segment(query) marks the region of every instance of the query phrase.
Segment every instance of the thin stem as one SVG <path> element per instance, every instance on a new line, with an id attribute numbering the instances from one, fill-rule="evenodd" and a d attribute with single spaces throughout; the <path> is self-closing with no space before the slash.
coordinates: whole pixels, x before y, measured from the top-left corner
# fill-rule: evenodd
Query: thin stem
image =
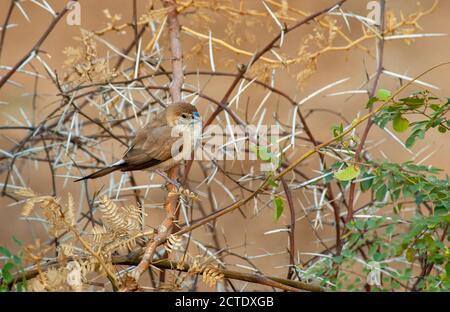
<path id="1" fill-rule="evenodd" d="M 63 10 L 54 18 L 50 24 L 47 29 L 41 37 L 34 45 L 26 55 L 22 57 L 22 59 L 14 65 L 12 69 L 7 72 L 0 80 L 0 90 L 9 79 L 22 65 L 26 61 L 36 53 L 44 42 L 64 15 L 70 10 L 69 6 L 65 6 Z M 78 0 L 73 0 L 76 1 Z"/>
<path id="2" fill-rule="evenodd" d="M 369 98 L 372 98 L 375 94 L 378 87 L 379 81 L 383 71 L 384 48 L 385 44 L 384 36 L 385 22 L 385 18 L 386 0 L 380 0 L 380 21 L 379 30 L 381 38 L 378 39 L 377 66 L 377 71 L 375 76 L 373 85 L 369 94 Z M 369 134 L 371 128 L 373 124 L 373 118 L 368 118 L 363 134 L 355 152 L 355 161 L 358 162 L 360 161 L 360 157 Z M 355 196 L 356 184 L 352 182 L 350 186 L 349 192 L 348 209 L 346 219 L 345 218 L 346 223 L 350 222 L 353 218 L 354 196 Z M 369 112 L 372 112 L 372 108 L 369 108 Z"/>

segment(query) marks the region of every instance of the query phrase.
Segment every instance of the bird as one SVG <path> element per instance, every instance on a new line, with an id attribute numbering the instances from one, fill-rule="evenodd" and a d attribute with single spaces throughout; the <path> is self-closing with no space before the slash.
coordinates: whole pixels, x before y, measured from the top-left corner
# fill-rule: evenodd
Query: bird
<path id="1" fill-rule="evenodd" d="M 93 173 L 76 180 L 75 182 L 91 179 L 95 179 L 101 177 L 118 170 L 123 172 L 139 170 L 147 170 L 160 172 L 160 170 L 166 170 L 174 167 L 177 163 L 172 156 L 172 145 L 180 138 L 172 136 L 172 131 L 174 127 L 178 127 L 182 130 L 186 130 L 201 121 L 199 113 L 195 106 L 186 102 L 177 102 L 167 106 L 164 110 L 152 116 L 147 124 L 137 132 L 129 147 L 124 154 L 122 159 L 105 168 L 99 170 Z"/>

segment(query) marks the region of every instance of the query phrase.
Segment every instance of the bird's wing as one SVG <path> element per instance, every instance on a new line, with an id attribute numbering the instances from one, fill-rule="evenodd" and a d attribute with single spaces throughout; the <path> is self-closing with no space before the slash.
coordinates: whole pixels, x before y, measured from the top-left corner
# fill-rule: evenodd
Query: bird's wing
<path id="1" fill-rule="evenodd" d="M 134 169 L 134 167 L 140 167 L 141 165 L 148 164 L 148 166 L 152 166 L 171 158 L 172 157 L 171 152 L 172 144 L 178 139 L 171 135 L 172 128 L 165 124 L 152 123 L 140 130 L 138 132 L 133 143 L 123 157 L 123 159 L 127 165 L 127 168 Z"/>

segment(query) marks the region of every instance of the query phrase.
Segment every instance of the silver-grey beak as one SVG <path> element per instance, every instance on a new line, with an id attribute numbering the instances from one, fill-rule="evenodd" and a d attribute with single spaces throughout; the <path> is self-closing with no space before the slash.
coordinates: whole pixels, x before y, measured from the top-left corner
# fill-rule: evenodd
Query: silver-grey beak
<path id="1" fill-rule="evenodd" d="M 192 117 L 193 115 L 192 123 L 196 123 L 201 121 L 201 118 L 198 112 L 193 112 Z"/>

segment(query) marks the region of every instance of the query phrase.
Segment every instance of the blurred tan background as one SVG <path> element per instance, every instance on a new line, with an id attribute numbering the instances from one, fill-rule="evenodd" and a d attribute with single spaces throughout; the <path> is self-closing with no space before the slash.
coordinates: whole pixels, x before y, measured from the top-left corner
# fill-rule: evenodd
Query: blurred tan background
<path id="1" fill-rule="evenodd" d="M 351 121 L 359 113 L 363 113 L 367 95 L 324 97 L 328 93 L 356 89 L 365 80 L 365 68 L 373 74 L 375 64 L 373 58 L 358 50 L 346 52 L 331 52 L 319 58 L 317 72 L 302 85 L 281 71 L 277 76 L 276 86 L 296 99 L 300 99 L 331 82 L 350 77 L 348 81 L 307 102 L 302 109 L 319 108 L 328 108 L 340 113 Z M 263 235 L 267 231 L 282 227 L 289 222 L 287 210 L 278 223 L 273 222 L 273 211 L 266 208 L 257 216 L 253 218 L 253 206 L 244 208 L 249 219 L 242 218 L 238 211 L 226 216 L 218 222 L 217 228 L 221 242 L 225 233 L 228 246 L 239 246 L 246 242 L 247 250 L 237 248 L 238 253 L 250 255 L 259 255 L 267 251 L 275 253 L 283 251 L 287 248 L 286 232 L 270 235 Z M 442 62 L 450 61 L 450 37 L 437 37 L 433 38 L 418 39 L 409 45 L 402 41 L 387 41 L 385 52 L 385 68 L 390 71 L 414 77 L 432 66 Z M 414 146 L 412 154 L 408 152 L 383 131 L 374 128 L 370 138 L 372 143 L 384 138 L 384 143 L 371 152 L 376 159 L 383 159 L 384 155 L 397 162 L 413 159 L 415 153 L 428 146 L 418 157 L 418 161 L 433 153 L 424 163 L 442 168 L 448 173 L 450 168 L 450 147 L 445 136 L 432 131 Z M 47 27 L 51 19 L 51 14 L 26 1 L 23 5 L 32 23 L 27 22 L 17 8 L 12 15 L 11 22 L 20 25 L 8 30 L 0 63 L 9 66 L 14 65 L 33 45 Z M 19 220 L 20 205 L 11 205 L 12 201 L 6 198 L 0 198 L 0 245 L 12 246 L 11 239 L 13 235 L 26 242 L 31 242 L 31 229 L 38 237 L 44 233 L 39 225 Z M 130 21 L 132 14 L 131 0 L 81 0 L 81 28 L 96 30 L 104 27 L 106 21 L 102 9 L 107 8 L 113 13 L 122 13 L 122 21 Z M 23 85 L 23 89 L 8 84 L 0 90 L 0 101 L 8 102 L 0 105 L 0 119 L 4 125 L 7 113 L 23 121 L 18 108 L 23 108 L 25 112 L 30 112 L 33 79 L 17 72 L 11 79 Z M 52 56 L 45 61 L 60 74 L 64 71 L 62 65 L 66 57 L 62 52 L 65 47 L 78 45 L 73 37 L 79 35 L 79 27 L 66 25 L 63 21 L 52 32 L 41 49 Z M 446 33 L 450 28 L 450 1 L 440 1 L 436 11 L 420 20 L 424 33 Z M 51 190 L 48 167 L 41 163 L 38 170 L 30 165 L 26 166 L 25 182 L 39 193 L 49 194 Z M 331 126 L 337 123 L 337 117 L 329 114 L 313 114 L 309 119 L 309 124 L 318 139 L 329 139 Z M 450 97 L 450 67 L 442 67 L 421 79 L 440 88 L 435 94 L 444 97 Z M 303 222 L 297 222 L 297 250 L 304 252 L 320 249 L 309 226 Z M 286 269 L 276 267 L 287 262 L 287 254 L 278 256 L 266 257 L 254 261 L 266 274 L 285 275 Z M 38 99 L 38 107 L 43 110 L 37 114 L 37 120 L 49 112 L 47 105 L 55 99 L 56 88 L 49 82 L 41 79 L 38 85 L 43 96 Z M 287 45 L 283 50 L 286 54 L 295 55 L 303 37 L 313 28 L 307 26 L 287 36 Z M 220 100 L 230 79 L 213 78 L 204 91 L 216 99 Z M 270 39 L 265 28 L 255 27 L 252 31 L 256 37 L 256 46 L 244 42 L 241 48 L 254 51 L 263 46 Z M 416 8 L 416 1 L 406 0 L 387 1 L 388 8 L 398 14 L 400 10 L 406 14 L 414 12 Z M 288 4 L 312 12 L 329 5 L 333 1 L 298 1 L 290 0 Z M 0 149 L 9 150 L 14 144 L 4 136 L 18 140 L 25 136 L 25 131 L 0 131 Z M 123 49 L 131 42 L 132 32 L 129 27 L 124 35 L 108 34 L 103 38 Z M 367 1 L 349 0 L 343 9 L 365 16 Z M 69 191 L 79 195 L 79 188 L 71 182 L 64 188 L 61 178 L 57 180 L 59 194 L 64 196 Z M 384 76 L 379 86 L 394 91 L 399 85 L 398 80 Z M 219 20 L 210 28 L 214 36 L 226 39 L 223 23 Z M 162 211 L 147 211 L 150 215 L 148 222 L 154 226 L 164 217 Z M 218 207 L 224 207 L 232 201 L 217 187 Z M 186 61 L 186 70 L 209 69 L 209 65 Z M 182 34 L 183 48 L 187 51 L 198 41 Z M 357 37 L 361 28 L 355 20 L 349 19 L 352 31 L 348 36 Z M 0 4 L 0 23 L 4 21 L 9 1 L 2 0 Z M 163 202 L 165 192 L 156 190 L 150 197 L 152 202 Z M 265 96 L 264 89 L 252 89 L 255 104 Z M 260 0 L 246 0 L 245 4 L 261 10 Z M 60 10 L 66 1 L 49 1 L 50 5 Z M 298 217 L 303 215 L 297 201 L 302 198 L 299 192 L 295 197 Z M 422 7 L 427 8 L 433 4 L 433 0 L 422 0 Z M 195 233 L 208 240 L 205 229 L 199 229 Z M 143 11 L 149 1 L 139 1 L 139 12 Z M 363 43 L 374 52 L 374 41 L 368 41 Z M 218 64 L 221 59 L 221 52 L 216 52 L 215 59 Z M 316 175 L 310 167 L 304 170 L 311 176 Z M 275 106 L 277 98 L 273 97 L 268 106 Z M 340 26 L 347 32 L 341 18 L 337 17 Z M 320 232 L 327 239 L 328 229 Z M 148 32 L 144 37 L 144 41 L 151 40 Z M 186 80 L 195 84 L 195 77 Z M 421 88 L 412 86 L 410 92 Z M 407 135 L 398 135 L 403 141 Z M 122 151 L 115 151 L 116 158 Z M 198 181 L 203 180 L 202 176 L 198 174 Z M 185 24 L 187 16 L 180 20 Z M 228 71 L 236 71 L 231 66 Z M 207 82 L 203 76 L 201 82 Z M 283 117 L 289 120 L 289 115 Z"/>

